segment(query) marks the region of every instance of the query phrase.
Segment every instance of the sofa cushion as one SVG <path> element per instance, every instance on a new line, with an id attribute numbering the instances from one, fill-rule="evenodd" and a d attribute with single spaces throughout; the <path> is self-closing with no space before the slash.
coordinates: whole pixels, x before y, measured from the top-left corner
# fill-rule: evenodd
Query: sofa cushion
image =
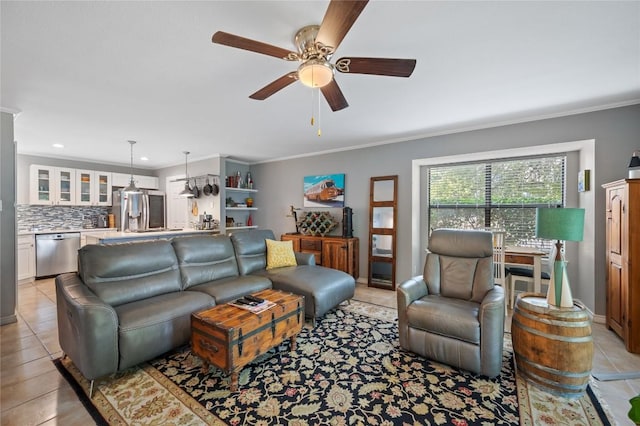
<path id="1" fill-rule="evenodd" d="M 231 233 L 231 240 L 233 244 L 238 264 L 238 270 L 241 275 L 247 275 L 253 272 L 266 269 L 266 246 L 265 239 L 275 240 L 274 233 L 270 230 L 249 230 Z"/>
<path id="2" fill-rule="evenodd" d="M 174 249 L 169 241 L 162 240 L 158 241 L 141 242 L 106 245 L 87 245 L 80 249 L 78 259 L 79 269 L 78 273 L 83 281 L 101 300 L 110 305 L 115 306 L 163 294 L 181 290 L 180 279 L 180 273 Z"/>
<path id="3" fill-rule="evenodd" d="M 247 276 L 229 277 L 202 284 L 188 288 L 188 291 L 201 292 L 205 293 L 211 296 L 215 299 L 216 304 L 226 303 L 240 297 L 266 289 L 272 288 L 272 284 L 270 280 L 264 277 L 251 275 Z"/>
<path id="4" fill-rule="evenodd" d="M 266 270 L 289 266 L 296 266 L 297 264 L 296 257 L 293 250 L 293 241 L 290 240 L 286 241 L 277 241 L 269 239 L 266 240 L 267 259 Z"/>
<path id="5" fill-rule="evenodd" d="M 115 307 L 119 320 L 118 334 L 119 340 L 119 370 L 132 366 L 166 352 L 189 341 L 191 331 L 190 324 L 191 314 L 215 306 L 214 300 L 206 294 L 195 292 L 182 291 L 160 295 Z"/>
<path id="6" fill-rule="evenodd" d="M 239 274 L 233 246 L 229 237 L 222 235 L 215 236 L 202 236 L 174 238 L 172 242 L 178 261 L 182 279 L 182 288 L 187 289 L 193 286 L 229 277 L 237 277 Z"/>
<path id="7" fill-rule="evenodd" d="M 430 333 L 453 338 L 477 345 L 480 343 L 480 323 L 478 318 L 479 304 L 470 301 L 458 299 L 447 299 L 446 303 L 442 303 L 440 295 L 428 295 L 410 304 L 406 311 L 407 319 L 409 327 L 419 329 Z"/>

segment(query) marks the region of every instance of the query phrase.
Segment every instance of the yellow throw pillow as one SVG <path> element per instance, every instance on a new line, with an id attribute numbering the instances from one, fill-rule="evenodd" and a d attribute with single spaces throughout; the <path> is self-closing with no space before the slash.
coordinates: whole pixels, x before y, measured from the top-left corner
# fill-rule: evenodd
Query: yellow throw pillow
<path id="1" fill-rule="evenodd" d="M 293 241 L 290 240 L 286 241 L 278 241 L 266 239 L 267 253 L 267 263 L 266 270 L 288 266 L 296 266 L 297 264 L 293 248 Z"/>

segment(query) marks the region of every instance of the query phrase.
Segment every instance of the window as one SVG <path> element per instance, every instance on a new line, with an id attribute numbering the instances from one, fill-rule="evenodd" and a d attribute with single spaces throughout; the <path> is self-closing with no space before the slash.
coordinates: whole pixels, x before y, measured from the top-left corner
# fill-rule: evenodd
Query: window
<path id="1" fill-rule="evenodd" d="M 566 155 L 555 155 L 551 156 L 518 158 L 458 164 L 432 166 L 428 168 L 429 205 L 428 210 L 430 229 L 446 227 L 468 229 L 481 229 L 486 228 L 506 230 L 506 242 L 510 244 L 525 245 L 548 249 L 553 242 L 535 239 L 535 211 L 537 207 L 563 207 L 565 203 L 565 169 Z"/>

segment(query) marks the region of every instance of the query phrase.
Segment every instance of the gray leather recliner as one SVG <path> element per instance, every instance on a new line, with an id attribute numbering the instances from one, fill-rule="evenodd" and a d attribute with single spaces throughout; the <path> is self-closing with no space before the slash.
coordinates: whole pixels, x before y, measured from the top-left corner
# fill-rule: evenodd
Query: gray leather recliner
<path id="1" fill-rule="evenodd" d="M 493 255 L 492 233 L 485 231 L 439 229 L 433 231 L 429 241 L 429 252 L 425 260 L 424 274 L 402 283 L 397 290 L 400 347 L 427 358 L 489 377 L 495 377 L 500 373 L 502 364 L 505 307 L 504 302 L 504 288 L 494 285 L 493 274 Z"/>

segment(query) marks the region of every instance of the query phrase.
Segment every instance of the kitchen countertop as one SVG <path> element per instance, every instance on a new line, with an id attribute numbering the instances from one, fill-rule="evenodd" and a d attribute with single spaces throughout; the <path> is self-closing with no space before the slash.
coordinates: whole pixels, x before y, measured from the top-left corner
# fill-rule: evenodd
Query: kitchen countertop
<path id="1" fill-rule="evenodd" d="M 182 230 L 152 231 L 148 232 L 106 232 L 102 234 L 94 233 L 87 235 L 87 244 L 107 244 L 123 242 L 160 239 L 171 237 L 202 234 L 218 234 L 220 230 L 206 230 L 184 229 Z"/>
<path id="2" fill-rule="evenodd" d="M 89 232 L 103 232 L 112 233 L 116 231 L 116 228 L 60 228 L 54 229 L 36 228 L 36 229 L 25 231 L 19 231 L 16 235 L 34 235 L 39 234 L 66 233 Z"/>

